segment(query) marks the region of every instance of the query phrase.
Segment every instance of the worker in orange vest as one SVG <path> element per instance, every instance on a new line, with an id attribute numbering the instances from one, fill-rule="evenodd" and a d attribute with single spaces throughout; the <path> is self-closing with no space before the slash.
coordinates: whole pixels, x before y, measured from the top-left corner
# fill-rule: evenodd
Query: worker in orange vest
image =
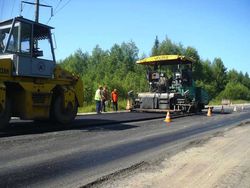
<path id="1" fill-rule="evenodd" d="M 118 110 L 118 94 L 117 89 L 114 89 L 111 94 L 111 98 L 112 106 L 113 110 L 116 111 Z"/>

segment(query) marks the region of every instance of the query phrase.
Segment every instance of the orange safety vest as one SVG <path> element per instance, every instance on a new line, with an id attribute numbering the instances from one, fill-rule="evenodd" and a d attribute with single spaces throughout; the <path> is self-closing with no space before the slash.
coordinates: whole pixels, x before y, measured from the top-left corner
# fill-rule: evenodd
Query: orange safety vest
<path id="1" fill-rule="evenodd" d="M 118 100 L 118 93 L 113 91 L 112 90 L 111 97 L 111 98 L 113 102 L 117 102 Z"/>

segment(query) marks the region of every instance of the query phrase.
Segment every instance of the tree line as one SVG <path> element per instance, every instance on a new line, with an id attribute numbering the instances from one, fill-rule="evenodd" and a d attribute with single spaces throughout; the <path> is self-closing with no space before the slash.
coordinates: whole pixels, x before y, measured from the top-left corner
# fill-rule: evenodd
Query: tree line
<path id="1" fill-rule="evenodd" d="M 146 54 L 139 57 L 139 49 L 133 41 L 129 42 L 124 42 L 121 44 L 115 44 L 108 50 L 103 50 L 98 44 L 92 51 L 92 53 L 84 52 L 80 49 L 77 50 L 68 57 L 58 62 L 62 67 L 71 72 L 80 76 L 84 84 L 84 91 L 83 91 L 85 102 L 88 104 L 92 104 L 95 91 L 99 85 L 106 85 L 110 91 L 115 88 L 119 91 L 119 97 L 125 99 L 127 95 L 127 92 L 133 90 L 135 93 L 141 91 L 148 91 L 148 84 L 146 78 L 146 67 L 144 66 L 134 64 L 138 59 L 145 58 Z M 197 50 L 193 47 L 185 47 L 180 43 L 174 43 L 168 38 L 167 38 L 160 42 L 157 37 L 156 38 L 152 46 L 151 55 L 161 55 L 165 54 L 172 55 L 172 54 L 183 55 L 191 58 L 196 61 L 193 65 L 193 77 L 197 85 L 203 87 L 208 93 L 212 99 L 220 99 L 224 98 L 234 100 L 240 99 L 245 100 L 250 100 L 250 79 L 248 73 L 237 72 L 235 69 L 231 70 L 227 70 L 221 58 L 217 57 L 212 61 L 207 59 L 205 60 L 201 59 Z"/>

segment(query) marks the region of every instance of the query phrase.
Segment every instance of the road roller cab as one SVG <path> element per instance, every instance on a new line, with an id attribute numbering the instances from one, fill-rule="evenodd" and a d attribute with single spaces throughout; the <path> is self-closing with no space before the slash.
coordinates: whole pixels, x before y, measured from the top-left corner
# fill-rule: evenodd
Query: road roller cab
<path id="1" fill-rule="evenodd" d="M 20 17 L 15 18 L 0 23 L 0 128 L 3 128 L 7 126 L 10 118 L 12 116 L 20 117 L 22 119 L 39 120 L 50 119 L 60 123 L 66 124 L 71 122 L 75 118 L 78 107 L 83 105 L 83 87 L 81 79 L 65 70 L 61 69 L 56 63 L 53 44 L 51 31 L 53 28 L 49 26 Z"/>

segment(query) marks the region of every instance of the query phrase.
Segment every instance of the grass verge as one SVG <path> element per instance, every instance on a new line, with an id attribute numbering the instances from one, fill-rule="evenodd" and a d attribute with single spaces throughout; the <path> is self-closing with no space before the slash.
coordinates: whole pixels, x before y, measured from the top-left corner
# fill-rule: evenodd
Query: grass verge
<path id="1" fill-rule="evenodd" d="M 83 107 L 78 108 L 78 113 L 82 113 L 95 112 L 96 110 L 96 105 L 94 102 L 90 104 L 84 104 Z M 118 110 L 125 110 L 126 108 L 126 100 L 122 100 L 118 101 Z M 107 111 L 113 111 L 112 106 L 112 102 L 111 104 L 110 100 L 106 108 Z"/>
<path id="2" fill-rule="evenodd" d="M 250 103 L 250 101 L 244 100 L 231 100 L 229 101 L 233 104 L 243 104 Z M 221 105 L 221 100 L 217 99 L 214 99 L 210 101 L 209 104 L 210 105 Z"/>

